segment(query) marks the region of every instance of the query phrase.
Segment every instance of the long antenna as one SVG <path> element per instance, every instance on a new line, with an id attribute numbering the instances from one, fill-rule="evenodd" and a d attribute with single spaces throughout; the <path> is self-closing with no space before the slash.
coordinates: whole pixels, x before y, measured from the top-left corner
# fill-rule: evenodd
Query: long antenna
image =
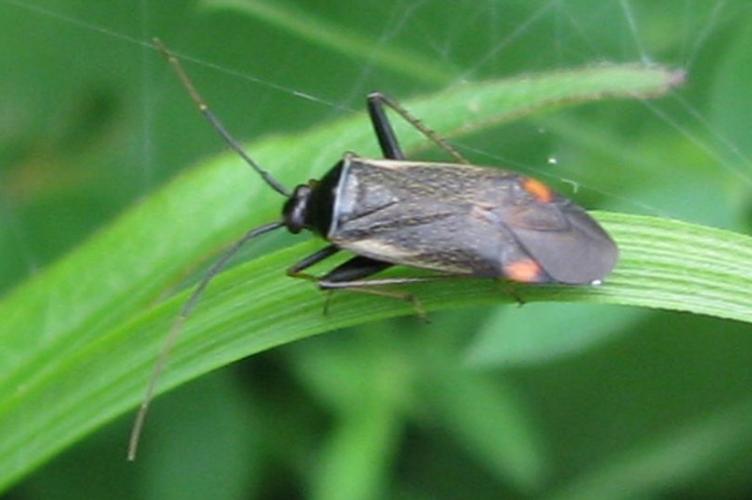
<path id="1" fill-rule="evenodd" d="M 160 39 L 154 37 L 153 42 L 157 50 L 164 56 L 175 71 L 183 85 L 200 111 L 224 140 L 230 148 L 240 155 L 248 165 L 254 169 L 273 190 L 286 197 L 291 196 L 291 192 L 286 188 L 268 172 L 252 159 L 245 151 L 242 146 L 228 131 L 217 116 L 211 111 L 206 103 L 193 84 L 190 78 L 183 68 L 179 60 L 165 45 Z"/>
<path id="2" fill-rule="evenodd" d="M 139 410 L 133 424 L 130 437 L 127 457 L 129 461 L 134 461 L 136 457 L 139 441 L 149 406 L 154 396 L 157 382 L 165 366 L 171 352 L 179 336 L 183 330 L 184 323 L 193 311 L 211 280 L 220 273 L 228 262 L 241 248 L 244 244 L 254 238 L 284 226 L 284 222 L 273 222 L 253 229 L 247 232 L 242 238 L 238 240 L 210 267 L 189 298 L 184 304 L 178 316 L 174 322 L 166 338 L 153 369 L 148 385 Z"/>

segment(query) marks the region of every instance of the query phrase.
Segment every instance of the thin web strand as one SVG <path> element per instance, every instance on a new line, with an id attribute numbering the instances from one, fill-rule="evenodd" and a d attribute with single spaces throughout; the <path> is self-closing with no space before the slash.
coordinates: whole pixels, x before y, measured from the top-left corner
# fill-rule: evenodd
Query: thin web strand
<path id="1" fill-rule="evenodd" d="M 154 122 L 153 111 L 153 102 L 150 65 L 151 57 L 151 47 L 145 46 L 141 49 L 140 67 L 141 75 L 141 85 L 140 89 L 142 130 L 141 131 L 141 152 L 142 158 L 140 162 L 142 188 L 144 192 L 150 191 L 152 186 L 153 149 L 152 140 L 154 134 L 153 126 Z M 149 19 L 148 0 L 139 0 L 140 22 L 140 34 L 144 39 L 148 36 L 149 26 Z"/>
<path id="2" fill-rule="evenodd" d="M 746 172 L 732 163 L 726 158 L 722 156 L 711 146 L 705 141 L 694 133 L 690 128 L 681 124 L 671 117 L 666 112 L 656 105 L 646 100 L 638 101 L 665 123 L 673 128 L 710 157 L 716 160 L 719 165 L 745 183 L 752 186 L 752 177 Z"/>
<path id="3" fill-rule="evenodd" d="M 185 54 L 175 53 L 182 59 L 225 74 L 283 92 L 292 96 L 321 104 L 339 110 L 356 111 L 345 104 L 330 101 L 300 90 L 285 86 Z M 511 44 L 525 32 L 549 6 L 556 5 L 558 17 L 564 16 L 583 41 L 589 45 L 593 54 L 598 58 L 606 57 L 600 54 L 579 23 L 561 0 L 552 0 L 531 16 L 514 32 L 492 48 L 483 59 L 488 59 Z M 42 7 L 17 0 L 0 0 L 0 2 L 41 15 L 51 17 L 87 30 L 93 31 L 140 46 L 151 48 L 151 44 L 120 32 Z M 716 27 L 727 4 L 726 0 L 721 0 L 715 4 L 707 22 L 703 24 L 703 29 L 695 39 L 686 64 L 691 66 L 705 41 Z M 739 149 L 728 139 L 721 139 L 719 133 L 708 125 L 708 130 L 726 147 L 739 157 Z M 638 44 L 644 46 L 640 38 L 636 18 L 632 16 L 632 27 L 630 31 Z M 690 133 L 690 139 L 706 151 L 713 151 L 712 147 L 702 142 L 701 138 Z M 556 178 L 566 182 L 570 180 L 555 176 L 546 171 L 541 174 Z M 669 118 L 671 126 L 678 125 L 676 121 L 670 119 L 666 113 L 662 111 L 662 117 Z M 631 11 L 630 1 L 618 0 Z M 587 189 L 594 189 L 584 185 Z M 712 155 L 717 158 L 716 153 Z M 595 191 L 606 193 L 600 190 Z"/>
<path id="4" fill-rule="evenodd" d="M 709 156 L 717 161 L 719 165 L 746 183 L 752 185 L 752 178 L 743 170 L 734 165 L 721 155 L 711 146 L 687 127 L 677 121 L 657 105 L 643 99 L 637 100 L 662 121 L 677 131 Z M 685 107 L 689 114 L 693 115 L 719 142 L 733 152 L 736 156 L 744 159 L 748 165 L 749 161 L 739 148 L 733 145 L 733 143 L 712 127 L 710 123 L 675 92 L 670 93 Z M 584 37 L 593 52 L 593 56 L 599 56 L 594 44 L 578 25 L 576 20 L 569 14 L 569 21 L 578 27 L 578 32 Z M 715 20 L 721 7 L 717 6 L 713 11 Z M 710 35 L 706 33 L 705 39 Z M 569 13 L 565 9 L 561 11 Z"/>
<path id="5" fill-rule="evenodd" d="M 702 29 L 699 34 L 695 37 L 690 49 L 684 59 L 683 67 L 688 71 L 692 68 L 704 44 L 712 33 L 717 27 L 721 16 L 720 15 L 726 6 L 726 0 L 716 0 L 710 15 L 710 19 L 704 24 Z"/>
<path id="6" fill-rule="evenodd" d="M 652 59 L 648 54 L 640 38 L 638 31 L 637 23 L 632 4 L 629 0 L 620 0 L 620 6 L 626 20 L 628 28 L 640 57 L 642 64 L 652 64 Z"/>
<path id="7" fill-rule="evenodd" d="M 687 113 L 691 116 L 718 141 L 743 163 L 749 167 L 752 166 L 752 159 L 740 148 L 724 135 L 718 132 L 706 117 L 701 114 L 697 108 L 693 106 L 685 99 L 678 94 L 672 94 L 673 98 L 684 108 Z"/>
<path id="8" fill-rule="evenodd" d="M 529 27 L 542 18 L 555 4 L 557 0 L 549 0 L 535 11 L 511 33 L 494 46 L 482 57 L 455 79 L 454 85 L 460 84 L 470 78 L 487 63 L 510 45 L 528 31 Z"/>
<path id="9" fill-rule="evenodd" d="M 286 86 L 243 72 L 177 51 L 173 51 L 174 55 L 182 60 L 246 81 L 299 98 L 332 108 L 344 111 L 357 111 L 351 108 L 346 108 L 334 102 L 294 88 Z M 92 32 L 96 32 L 133 45 L 155 49 L 154 44 L 146 39 L 139 39 L 115 30 L 95 24 L 33 4 L 16 0 L 0 0 L 1 3 L 54 19 Z"/>
<path id="10" fill-rule="evenodd" d="M 278 193 L 286 197 L 291 195 L 290 191 L 284 186 L 266 170 L 259 165 L 245 150 L 243 146 L 233 137 L 220 120 L 210 109 L 203 98 L 195 87 L 192 81 L 181 65 L 180 61 L 160 40 L 155 38 L 154 43 L 156 47 L 174 69 L 184 87 L 189 94 L 199 110 L 211 124 L 230 148 L 234 151 L 271 187 Z"/>

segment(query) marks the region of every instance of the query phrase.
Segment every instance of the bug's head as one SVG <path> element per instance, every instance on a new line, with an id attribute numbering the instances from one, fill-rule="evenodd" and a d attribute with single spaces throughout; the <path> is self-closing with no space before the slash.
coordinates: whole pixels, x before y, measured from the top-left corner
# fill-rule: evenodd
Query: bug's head
<path id="1" fill-rule="evenodd" d="M 285 225 L 291 233 L 296 234 L 302 230 L 308 228 L 307 220 L 309 211 L 309 207 L 313 188 L 310 184 L 301 184 L 296 187 L 293 193 L 287 200 L 284 205 L 282 213 Z"/>
<path id="2" fill-rule="evenodd" d="M 282 212 L 284 224 L 291 233 L 295 234 L 304 229 L 309 230 L 321 236 L 326 238 L 331 226 L 335 210 L 335 199 L 344 165 L 343 161 L 338 163 L 320 180 L 311 179 L 305 184 L 298 185 L 285 203 Z"/>

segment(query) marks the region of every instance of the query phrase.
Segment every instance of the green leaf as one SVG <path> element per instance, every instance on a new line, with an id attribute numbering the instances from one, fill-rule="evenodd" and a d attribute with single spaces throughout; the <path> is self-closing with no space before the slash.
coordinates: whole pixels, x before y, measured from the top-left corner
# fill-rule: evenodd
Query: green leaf
<path id="1" fill-rule="evenodd" d="M 535 304 L 515 310 L 501 309 L 495 312 L 478 332 L 467 354 L 469 362 L 474 366 L 488 368 L 532 365 L 549 362 L 563 357 L 572 356 L 624 333 L 646 316 L 647 311 L 643 309 L 587 304 L 546 303 Z"/>
<path id="2" fill-rule="evenodd" d="M 724 461 L 728 456 L 745 449 L 752 432 L 752 423 L 749 417 L 752 410 L 752 401 L 745 400 L 680 426 L 669 426 L 670 430 L 659 436 L 647 436 L 644 441 L 625 451 L 618 453 L 575 478 L 546 497 L 558 500 L 612 498 L 617 499 L 644 498 L 660 494 L 695 477 L 716 462 Z"/>
<path id="3" fill-rule="evenodd" d="M 431 377 L 424 378 L 429 382 L 422 392 L 423 396 L 431 405 L 433 419 L 441 422 L 446 430 L 467 454 L 485 466 L 489 473 L 525 492 L 535 491 L 550 475 L 550 454 L 542 434 L 536 426 L 533 413 L 519 396 L 512 385 L 495 380 L 489 376 L 456 369 L 447 363 L 435 369 Z"/>
<path id="4" fill-rule="evenodd" d="M 737 148 L 730 151 L 730 160 L 744 164 L 752 150 L 752 141 L 746 132 L 752 122 L 748 113 L 743 112 L 752 104 L 752 98 L 748 90 L 748 83 L 752 77 L 752 58 L 748 49 L 749 45 L 752 41 L 752 27 L 746 26 L 744 30 L 740 30 L 730 49 L 719 62 L 722 68 L 717 75 L 708 107 L 712 123 L 718 132 L 718 136 L 724 139 Z"/>
<path id="5" fill-rule="evenodd" d="M 254 432 L 258 427 L 258 422 L 247 408 L 248 402 L 243 393 L 236 390 L 237 380 L 232 379 L 228 371 L 202 378 L 191 391 L 178 391 L 170 396 L 171 410 L 193 414 L 191 419 L 155 418 L 150 422 L 155 428 L 148 448 L 160 451 L 156 453 L 145 453 L 139 466 L 149 473 L 145 480 L 151 498 L 168 500 L 173 499 L 239 498 L 248 495 L 260 481 L 260 436 Z M 181 439 L 187 435 L 196 436 L 190 440 Z M 202 432 L 203 429 L 212 429 L 211 433 Z M 201 407 L 201 411 L 194 411 L 197 405 Z M 199 448 L 202 453 L 191 453 Z"/>
<path id="6" fill-rule="evenodd" d="M 312 498 L 325 500 L 382 498 L 389 483 L 389 465 L 398 448 L 398 439 L 400 435 L 400 424 L 394 401 L 379 394 L 365 394 L 361 402 L 360 410 L 344 417 L 335 422 L 333 431 L 324 445 L 311 493 Z"/>
<path id="7" fill-rule="evenodd" d="M 292 356 L 290 367 L 303 386 L 313 395 L 313 399 L 327 407 L 327 414 L 332 415 L 331 431 L 324 438 L 315 468 L 307 472 L 311 482 L 309 497 L 325 499 L 357 499 L 386 498 L 392 487 L 391 470 L 393 459 L 400 449 L 406 400 L 411 386 L 412 368 L 402 357 L 404 351 L 395 347 L 382 322 L 362 328 L 358 337 L 339 338 L 332 342 L 299 344 L 296 349 L 287 350 Z"/>
<path id="8" fill-rule="evenodd" d="M 216 9 L 225 8 L 254 17 L 279 29 L 304 39 L 308 43 L 317 44 L 335 52 L 340 52 L 352 58 L 361 59 L 365 56 L 369 62 L 379 67 L 400 73 L 420 81 L 433 84 L 448 83 L 455 72 L 451 66 L 439 63 L 433 58 L 429 58 L 413 52 L 378 43 L 373 39 L 369 39 L 345 26 L 334 24 L 309 12 L 302 12 L 283 2 L 228 0 L 204 0 L 208 6 Z"/>
<path id="9" fill-rule="evenodd" d="M 67 445 L 138 403 L 166 332 L 187 292 L 162 300 L 200 262 L 206 260 L 249 227 L 278 217 L 281 199 L 258 181 L 236 157 L 225 155 L 187 173 L 127 212 L 89 241 L 8 295 L 0 304 L 0 474 L 0 487 L 5 487 Z M 310 335 L 388 317 L 413 313 L 409 307 L 399 302 L 343 294 L 329 317 L 321 316 L 322 296 L 310 285 L 285 278 L 284 268 L 321 245 L 311 240 L 253 260 L 218 277 L 186 327 L 159 388 L 163 390 L 249 354 Z M 750 238 L 732 233 L 677 222 L 614 214 L 598 215 L 624 250 L 621 265 L 607 285 L 599 288 L 550 287 L 519 290 L 527 300 L 569 300 L 622 303 L 678 309 L 744 320 L 750 320 Z M 609 96 L 644 97 L 660 95 L 680 80 L 678 74 L 659 68 L 608 66 L 478 84 L 468 84 L 406 105 L 442 133 L 457 134 L 561 104 L 587 101 Z M 298 135 L 266 138 L 250 146 L 253 156 L 288 184 L 320 175 L 348 149 L 375 156 L 377 152 L 366 118 L 357 115 Z M 430 310 L 510 300 L 491 283 L 464 281 L 415 290 Z M 419 142 L 417 136 L 405 135 L 404 146 L 412 150 Z M 398 133 L 407 129 L 400 123 Z"/>

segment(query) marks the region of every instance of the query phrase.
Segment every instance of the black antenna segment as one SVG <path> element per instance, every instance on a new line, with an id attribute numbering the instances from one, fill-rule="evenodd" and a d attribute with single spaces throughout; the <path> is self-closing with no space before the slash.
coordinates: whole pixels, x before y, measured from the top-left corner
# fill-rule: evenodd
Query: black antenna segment
<path id="1" fill-rule="evenodd" d="M 154 37 L 153 42 L 157 50 L 164 56 L 175 71 L 181 82 L 188 92 L 197 107 L 231 149 L 238 153 L 249 166 L 259 174 L 270 187 L 280 194 L 286 197 L 291 197 L 291 192 L 286 188 L 267 171 L 263 168 L 245 152 L 242 145 L 233 137 L 215 114 L 210 109 L 203 98 L 196 89 L 191 80 L 183 68 L 179 60 L 165 45 L 160 39 Z"/>

